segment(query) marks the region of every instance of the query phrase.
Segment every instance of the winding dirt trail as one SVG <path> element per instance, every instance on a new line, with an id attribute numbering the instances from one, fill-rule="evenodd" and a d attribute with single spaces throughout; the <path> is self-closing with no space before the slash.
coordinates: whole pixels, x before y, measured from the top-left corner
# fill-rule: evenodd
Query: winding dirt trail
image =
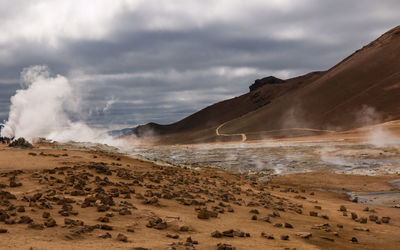
<path id="1" fill-rule="evenodd" d="M 216 135 L 219 136 L 223 136 L 227 137 L 232 136 L 239 136 L 239 134 L 242 138 L 242 142 L 245 142 L 247 139 L 247 137 L 245 133 L 232 134 L 228 134 L 220 133 L 219 130 L 228 122 L 224 122 L 226 123 L 223 123 L 216 128 Z"/>
<path id="2" fill-rule="evenodd" d="M 272 132 L 287 131 L 307 131 L 322 132 L 333 133 L 337 133 L 337 131 L 328 130 L 324 130 L 308 128 L 290 128 L 286 129 L 282 129 L 265 131 L 260 131 L 266 133 Z M 216 128 L 216 135 L 219 136 L 223 136 L 227 137 L 232 136 L 239 136 L 239 134 L 242 138 L 242 142 L 245 142 L 247 139 L 247 137 L 245 133 L 228 134 L 224 133 L 220 133 L 220 131 L 219 130 L 227 123 L 231 121 L 226 121 L 228 122 L 223 123 Z"/>

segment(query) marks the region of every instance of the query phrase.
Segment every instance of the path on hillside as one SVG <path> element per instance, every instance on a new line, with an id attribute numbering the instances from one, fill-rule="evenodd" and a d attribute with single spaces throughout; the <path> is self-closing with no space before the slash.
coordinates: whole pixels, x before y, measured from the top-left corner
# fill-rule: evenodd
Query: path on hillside
<path id="1" fill-rule="evenodd" d="M 259 132 L 267 133 L 285 131 L 308 131 L 319 132 L 336 133 L 337 131 L 328 130 L 324 130 L 308 128 L 288 128 L 286 129 L 282 129 L 265 131 L 261 131 Z M 233 136 L 239 136 L 239 134 L 242 138 L 242 142 L 245 142 L 247 139 L 247 137 L 245 133 L 241 133 L 231 134 L 220 133 L 219 131 L 225 124 L 229 122 L 228 120 L 227 122 L 223 123 L 216 128 L 216 135 L 219 136 L 226 136 L 224 137 Z"/>
<path id="2" fill-rule="evenodd" d="M 224 134 L 219 132 L 220 128 L 221 128 L 228 122 L 224 122 L 226 123 L 223 123 L 216 128 L 216 135 L 219 136 L 223 136 L 227 137 L 232 136 L 241 136 L 242 138 L 242 142 L 244 142 L 248 139 L 247 138 L 245 133 L 231 134 Z"/>

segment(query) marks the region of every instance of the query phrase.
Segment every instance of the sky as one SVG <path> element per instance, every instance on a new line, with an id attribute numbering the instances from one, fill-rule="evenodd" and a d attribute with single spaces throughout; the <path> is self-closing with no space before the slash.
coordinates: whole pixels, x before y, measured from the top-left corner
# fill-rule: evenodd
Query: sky
<path id="1" fill-rule="evenodd" d="M 63 75 L 69 80 L 80 100 L 79 117 L 92 126 L 114 128 L 131 127 L 149 122 L 165 124 L 177 121 L 213 103 L 244 94 L 255 79 L 271 75 L 285 79 L 313 71 L 326 70 L 388 30 L 400 24 L 400 0 L 268 0 L 131 0 L 121 1 L 95 0 L 91 1 L 61 0 L 0 0 L 0 121 L 7 120 L 11 98 L 21 86 L 20 74 L 26 68 L 33 65 L 46 65 L 54 75 Z"/>

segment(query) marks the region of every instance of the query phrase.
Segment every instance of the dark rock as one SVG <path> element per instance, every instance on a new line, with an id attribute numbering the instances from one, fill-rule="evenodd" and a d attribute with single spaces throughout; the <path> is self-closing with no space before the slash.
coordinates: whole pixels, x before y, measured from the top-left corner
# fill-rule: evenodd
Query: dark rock
<path id="1" fill-rule="evenodd" d="M 249 86 L 250 92 L 255 90 L 267 84 L 277 84 L 284 83 L 285 81 L 280 79 L 273 76 L 269 76 L 264 78 L 255 80 L 255 82 L 251 85 Z"/>
<path id="2" fill-rule="evenodd" d="M 382 217 L 381 219 L 382 223 L 389 223 L 391 218 L 389 217 Z"/>
<path id="3" fill-rule="evenodd" d="M 42 224 L 30 223 L 28 226 L 28 228 L 38 230 L 42 230 L 44 229 L 44 225 Z"/>
<path id="4" fill-rule="evenodd" d="M 124 242 L 128 242 L 128 240 L 127 236 L 123 235 L 125 234 L 119 233 L 117 236 L 117 240 L 120 241 Z"/>
<path id="5" fill-rule="evenodd" d="M 236 248 L 229 244 L 222 243 L 218 243 L 217 246 L 217 250 L 236 250 Z"/>
<path id="6" fill-rule="evenodd" d="M 112 235 L 110 233 L 106 232 L 107 233 L 98 236 L 98 238 L 104 238 L 102 239 L 112 238 Z"/>
<path id="7" fill-rule="evenodd" d="M 167 234 L 166 237 L 174 239 L 178 239 L 179 237 L 179 235 L 178 234 L 170 235 L 172 234 Z"/>
<path id="8" fill-rule="evenodd" d="M 51 218 L 51 219 L 48 220 L 44 223 L 46 227 L 55 227 L 57 224 L 55 220 Z"/>
<path id="9" fill-rule="evenodd" d="M 293 228 L 293 226 L 289 223 L 285 222 L 284 225 L 285 228 Z"/>
<path id="10" fill-rule="evenodd" d="M 308 239 L 312 237 L 312 234 L 308 232 L 299 232 L 295 234 L 297 235 L 295 236 L 298 236 L 305 239 Z"/>
<path id="11" fill-rule="evenodd" d="M 356 237 L 352 237 L 350 241 L 350 242 L 354 243 L 358 243 L 358 239 Z"/>
<path id="12" fill-rule="evenodd" d="M 211 236 L 215 238 L 219 238 L 223 237 L 223 234 L 217 230 L 213 232 L 212 231 Z"/>
<path id="13" fill-rule="evenodd" d="M 19 148 L 26 149 L 32 149 L 33 147 L 34 146 L 23 138 L 22 137 L 15 140 L 9 144 L 9 147 Z"/>
<path id="14" fill-rule="evenodd" d="M 281 235 L 280 239 L 281 237 L 281 240 L 289 240 L 289 235 Z"/>
<path id="15" fill-rule="evenodd" d="M 101 224 L 100 227 L 100 229 L 104 230 L 108 230 L 109 231 L 113 230 L 113 227 L 109 225 L 105 224 Z"/>
<path id="16" fill-rule="evenodd" d="M 268 234 L 264 232 L 263 233 L 262 231 L 261 236 L 267 239 L 274 240 L 275 239 L 273 235 L 272 234 Z"/>
<path id="17" fill-rule="evenodd" d="M 28 216 L 21 216 L 19 222 L 18 220 L 18 224 L 28 224 L 34 221 Z"/>

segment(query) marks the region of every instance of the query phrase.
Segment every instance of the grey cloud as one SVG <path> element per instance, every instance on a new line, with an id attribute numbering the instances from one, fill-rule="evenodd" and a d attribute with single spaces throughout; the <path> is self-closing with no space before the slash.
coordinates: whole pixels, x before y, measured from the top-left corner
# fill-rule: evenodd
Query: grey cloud
<path id="1" fill-rule="evenodd" d="M 134 11 L 119 11 L 110 24 L 111 28 L 106 37 L 99 39 L 86 39 L 62 38 L 56 48 L 47 44 L 20 39 L 0 46 L 0 51 L 5 50 L 12 56 L 10 62 L 4 62 L 0 68 L 0 79 L 18 79 L 20 73 L 23 68 L 33 64 L 47 64 L 54 73 L 65 75 L 81 90 L 83 117 L 91 124 L 97 126 L 121 125 L 128 126 L 151 121 L 163 123 L 173 122 L 217 101 L 245 93 L 252 81 L 267 74 L 277 74 L 282 77 L 291 77 L 311 71 L 327 69 L 372 40 L 378 35 L 397 25 L 399 17 L 400 2 L 391 0 L 379 1 L 342 0 L 334 1 L 307 0 L 297 2 L 296 6 L 287 10 L 281 10 L 260 8 L 250 0 L 240 16 L 208 21 L 196 26 L 196 20 L 190 20 L 190 16 L 159 13 L 156 7 L 142 6 Z M 0 120 L 6 119 L 10 98 L 19 84 L 4 84 L 0 82 Z M 158 15 L 164 15 L 182 26 L 176 29 L 148 29 L 148 23 Z M 106 102 L 113 97 L 117 100 L 103 113 Z M 234 74 L 238 70 L 244 68 L 251 69 L 248 73 Z M 228 69 L 226 74 L 217 74 L 220 68 Z M 86 81 L 79 81 L 79 73 L 86 77 Z M 15 9 L 6 18 L 12 18 Z M 183 98 L 192 95 L 197 98 Z M 117 77 L 125 73 L 127 77 Z"/>

